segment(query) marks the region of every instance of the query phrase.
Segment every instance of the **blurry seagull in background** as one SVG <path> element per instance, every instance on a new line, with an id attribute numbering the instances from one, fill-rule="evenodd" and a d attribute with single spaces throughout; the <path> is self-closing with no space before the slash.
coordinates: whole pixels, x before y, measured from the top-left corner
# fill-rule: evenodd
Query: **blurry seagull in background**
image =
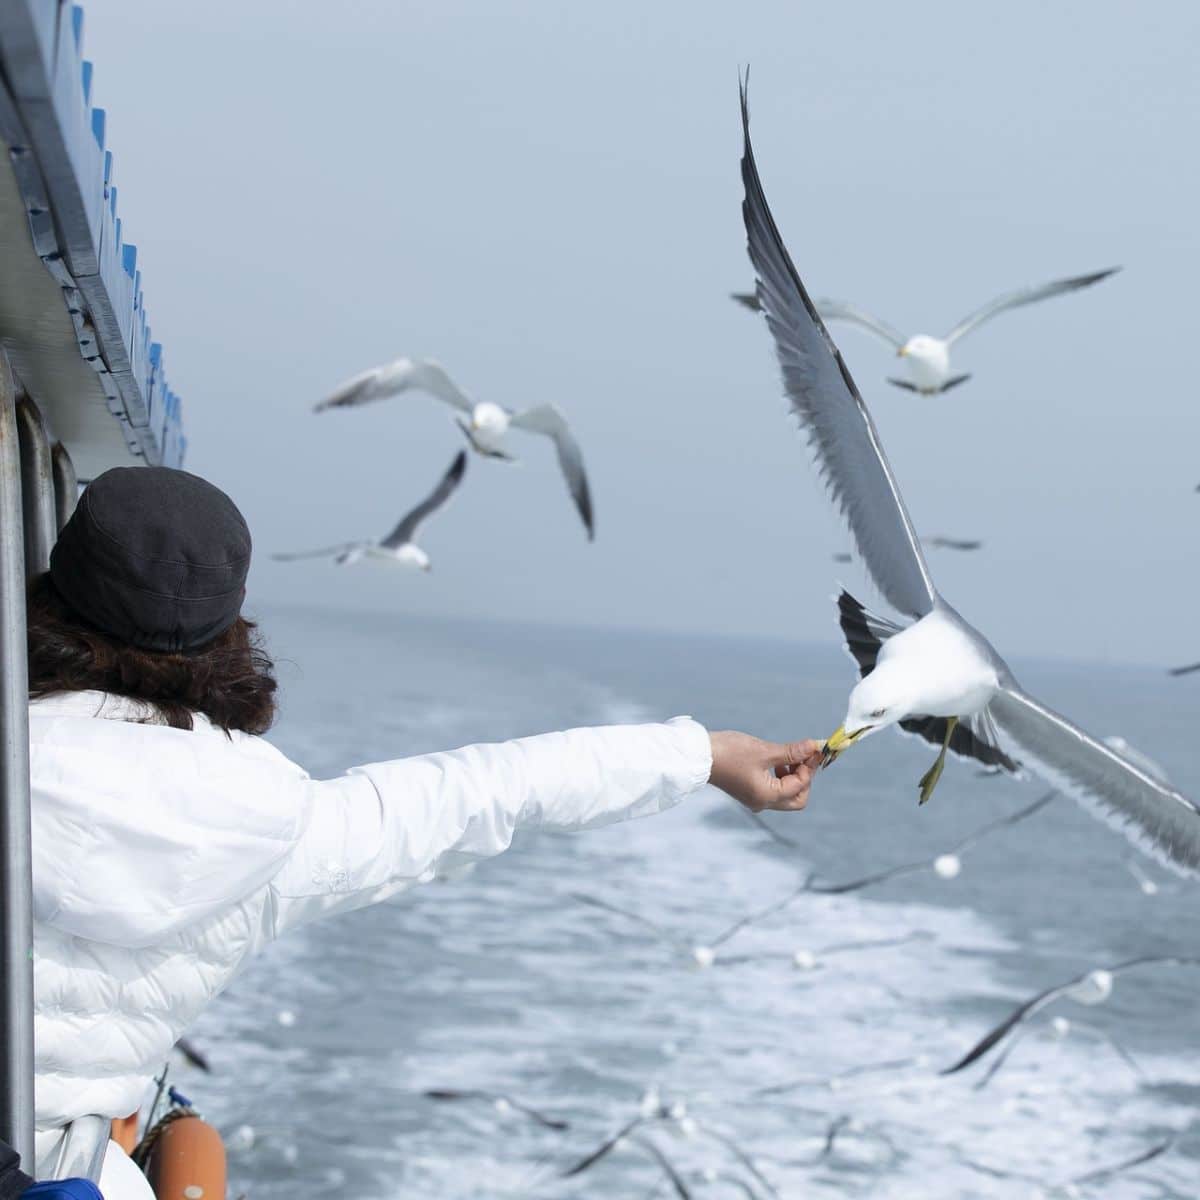
<path id="1" fill-rule="evenodd" d="M 741 86 L 744 149 L 742 171 L 748 252 L 757 277 L 757 296 L 773 337 L 790 408 L 806 431 L 833 499 L 846 518 L 865 566 L 884 597 L 910 620 L 907 626 L 872 614 L 844 590 L 839 599 L 841 626 L 863 678 L 850 694 L 845 721 L 825 743 L 826 765 L 858 740 L 893 724 L 941 746 L 939 756 L 919 784 L 920 803 L 928 800 L 942 772 L 947 750 L 1014 772 L 1023 764 L 1122 830 L 1137 846 L 1179 869 L 1200 874 L 1200 812 L 1190 800 L 1125 755 L 1089 735 L 1024 692 L 996 651 L 938 593 L 870 414 L 790 260 L 763 193 L 751 146 L 746 86 Z M 1053 605 L 1053 597 L 1038 597 L 1042 604 Z"/>
<path id="2" fill-rule="evenodd" d="M 1090 969 L 1061 984 L 1045 989 L 1020 1005 L 1002 1021 L 994 1027 L 955 1063 L 939 1072 L 944 1075 L 956 1073 L 982 1058 L 1011 1034 L 1056 1000 L 1066 998 L 1087 1006 L 1100 1005 L 1112 995 L 1115 978 L 1126 972 L 1148 966 L 1200 967 L 1200 958 L 1187 955 L 1139 956 L 1110 966 Z"/>
<path id="3" fill-rule="evenodd" d="M 983 544 L 981 540 L 965 539 L 960 539 L 938 535 L 922 538 L 924 545 L 932 549 L 948 549 L 963 552 L 970 552 L 980 549 Z"/>
<path id="4" fill-rule="evenodd" d="M 1110 269 L 1024 288 L 1001 295 L 963 319 L 943 338 L 920 334 L 906 338 L 886 323 L 851 304 L 831 299 L 820 299 L 815 302 L 816 312 L 825 320 L 844 320 L 866 329 L 892 346 L 898 356 L 906 360 L 912 381 L 888 377 L 888 382 L 903 389 L 928 395 L 946 392 L 971 378 L 969 374 L 951 374 L 950 349 L 955 342 L 1000 313 L 1093 285 L 1117 272 L 1120 268 Z M 732 298 L 753 311 L 760 311 L 759 297 L 753 293 L 733 293 Z"/>
<path id="5" fill-rule="evenodd" d="M 315 406 L 315 413 L 334 408 L 356 407 L 391 397 L 407 391 L 424 391 L 466 415 L 455 420 L 472 448 L 482 456 L 508 462 L 518 461 L 503 446 L 509 429 L 544 434 L 555 443 L 559 465 L 590 540 L 594 538 L 593 509 L 582 454 L 561 411 L 553 404 L 538 405 L 521 411 L 510 410 L 489 402 L 474 403 L 454 382 L 440 364 L 431 360 L 416 360 L 402 357 L 352 378 Z"/>
<path id="6" fill-rule="evenodd" d="M 932 549 L 949 549 L 962 552 L 969 552 L 981 549 L 984 543 L 980 540 L 959 539 L 938 535 L 922 537 L 922 544 Z M 833 561 L 841 563 L 850 563 L 853 559 L 851 552 L 841 552 L 833 555 Z"/>
<path id="7" fill-rule="evenodd" d="M 273 554 L 272 558 L 278 562 L 331 556 L 338 565 L 350 565 L 364 558 L 426 571 L 432 569 L 428 554 L 413 541 L 422 523 L 446 503 L 458 488 L 465 473 L 467 456 L 466 451 L 460 451 L 447 471 L 427 498 L 406 514 L 392 531 L 381 541 L 358 541 L 310 551 Z"/>
<path id="8" fill-rule="evenodd" d="M 1200 671 L 1200 662 L 1195 662 L 1185 665 L 1171 668 L 1167 671 L 1170 675 L 1178 677 Z"/>

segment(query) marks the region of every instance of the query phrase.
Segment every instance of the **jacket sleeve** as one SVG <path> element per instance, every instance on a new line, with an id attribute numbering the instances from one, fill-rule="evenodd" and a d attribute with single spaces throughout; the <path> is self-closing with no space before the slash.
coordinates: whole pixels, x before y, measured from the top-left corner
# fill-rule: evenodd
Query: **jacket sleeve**
<path id="1" fill-rule="evenodd" d="M 313 919 L 378 902 L 441 871 L 505 851 L 518 828 L 574 831 L 664 811 L 707 782 L 711 771 L 711 746 L 705 729 L 690 718 L 681 717 L 665 724 L 584 728 L 358 767 L 331 781 L 305 780 L 306 804 L 296 844 L 273 880 L 262 933 L 265 940 Z"/>

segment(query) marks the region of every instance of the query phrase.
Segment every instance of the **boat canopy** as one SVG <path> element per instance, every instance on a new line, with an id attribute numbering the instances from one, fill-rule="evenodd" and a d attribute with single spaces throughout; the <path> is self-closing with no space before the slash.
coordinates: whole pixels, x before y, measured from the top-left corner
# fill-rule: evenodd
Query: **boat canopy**
<path id="1" fill-rule="evenodd" d="M 0 339 L 21 387 L 36 402 L 46 421 L 51 439 L 65 445 L 81 479 L 88 480 L 106 468 L 140 459 L 152 465 L 179 466 L 185 451 L 179 400 L 165 380 L 162 345 L 153 341 L 145 310 L 137 248 L 124 238 L 103 109 L 92 106 L 92 64 L 82 58 L 83 9 L 57 0 L 4 0 L 0 5 L 0 144 L 4 152 L 0 175 Z"/>

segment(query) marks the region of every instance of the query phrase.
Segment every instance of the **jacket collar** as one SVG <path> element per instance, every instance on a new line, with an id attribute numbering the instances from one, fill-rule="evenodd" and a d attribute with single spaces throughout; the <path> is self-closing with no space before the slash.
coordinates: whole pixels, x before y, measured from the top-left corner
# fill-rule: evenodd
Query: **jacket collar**
<path id="1" fill-rule="evenodd" d="M 71 716 L 154 724 L 162 724 L 161 719 L 152 704 L 135 698 L 93 690 L 59 693 L 29 702 L 31 715 L 42 716 Z M 200 713 L 193 713 L 195 728 L 208 730 L 214 728 L 208 718 Z"/>

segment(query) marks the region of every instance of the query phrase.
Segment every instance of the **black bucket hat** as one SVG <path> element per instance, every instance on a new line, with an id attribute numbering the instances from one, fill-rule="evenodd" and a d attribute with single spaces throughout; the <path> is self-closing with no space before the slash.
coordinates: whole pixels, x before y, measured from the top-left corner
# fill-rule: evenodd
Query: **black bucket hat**
<path id="1" fill-rule="evenodd" d="M 202 646 L 230 627 L 240 614 L 251 555 L 251 538 L 246 522 L 230 498 L 207 481 L 181 470 L 150 467 L 122 467 L 103 472 L 87 486 L 51 553 L 50 577 L 65 600 L 96 628 L 137 647 L 159 651 L 186 651 Z"/>

